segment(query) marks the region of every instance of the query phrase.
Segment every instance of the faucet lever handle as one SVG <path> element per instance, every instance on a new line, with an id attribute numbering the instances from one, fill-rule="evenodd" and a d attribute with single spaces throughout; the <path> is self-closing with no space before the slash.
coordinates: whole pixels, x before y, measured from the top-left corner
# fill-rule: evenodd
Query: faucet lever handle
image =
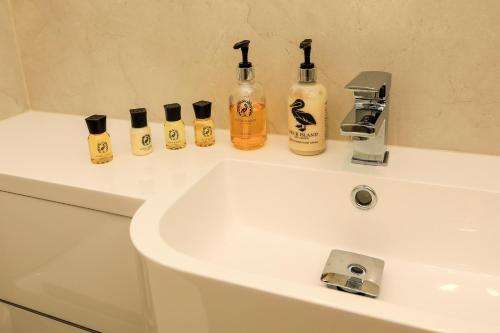
<path id="1" fill-rule="evenodd" d="M 373 99 L 384 100 L 388 98 L 391 84 L 391 73 L 379 71 L 365 71 L 359 73 L 356 77 L 349 82 L 345 87 L 347 89 L 353 90 L 355 98 L 366 99 Z"/>

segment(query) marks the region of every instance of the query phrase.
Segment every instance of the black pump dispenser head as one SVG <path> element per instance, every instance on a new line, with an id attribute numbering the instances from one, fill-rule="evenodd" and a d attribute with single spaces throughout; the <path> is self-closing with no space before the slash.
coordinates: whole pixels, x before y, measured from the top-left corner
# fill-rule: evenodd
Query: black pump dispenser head
<path id="1" fill-rule="evenodd" d="M 250 40 L 243 40 L 234 44 L 233 49 L 238 50 L 236 49 L 241 49 L 242 56 L 242 60 L 238 66 L 238 80 L 243 81 L 249 81 L 253 79 L 254 75 L 252 63 L 248 61 L 248 55 Z"/>
<path id="2" fill-rule="evenodd" d="M 304 61 L 300 66 L 301 69 L 310 69 L 314 68 L 314 63 L 311 63 L 310 60 L 311 50 L 311 46 L 312 40 L 310 39 L 304 39 L 300 44 L 300 48 L 304 50 Z"/>
<path id="3" fill-rule="evenodd" d="M 310 59 L 311 55 L 311 49 L 312 39 L 305 39 L 300 43 L 300 47 L 304 52 L 304 62 L 300 64 L 299 73 L 299 82 L 307 83 L 311 83 L 316 81 L 316 71 L 314 63 L 312 63 Z"/>
<path id="4" fill-rule="evenodd" d="M 248 61 L 248 54 L 250 41 L 248 40 L 242 40 L 242 41 L 235 43 L 233 47 L 235 49 L 241 49 L 242 55 L 242 62 L 239 63 L 239 68 L 248 68 L 252 67 L 252 63 Z"/>

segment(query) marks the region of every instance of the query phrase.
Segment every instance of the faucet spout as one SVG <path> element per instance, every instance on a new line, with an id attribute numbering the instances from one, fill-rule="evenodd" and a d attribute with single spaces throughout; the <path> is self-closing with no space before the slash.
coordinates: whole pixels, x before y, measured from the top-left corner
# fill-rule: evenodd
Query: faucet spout
<path id="1" fill-rule="evenodd" d="M 345 118 L 341 124 L 341 135 L 346 136 L 371 138 L 376 136 L 379 132 L 386 119 L 387 112 L 384 112 L 384 107 L 380 110 L 376 109 L 357 109 L 355 105 Z"/>

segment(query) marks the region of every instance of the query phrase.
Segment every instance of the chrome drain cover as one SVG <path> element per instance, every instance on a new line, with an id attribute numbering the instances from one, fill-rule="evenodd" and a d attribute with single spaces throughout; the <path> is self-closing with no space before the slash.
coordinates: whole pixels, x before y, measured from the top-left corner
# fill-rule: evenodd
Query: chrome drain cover
<path id="1" fill-rule="evenodd" d="M 363 255 L 356 253 L 339 250 L 332 250 L 329 256 L 320 279 L 330 288 L 336 288 L 341 290 L 366 296 L 375 297 L 379 296 L 383 270 L 385 264 L 383 260 Z"/>
<path id="2" fill-rule="evenodd" d="M 363 210 L 367 210 L 372 208 L 376 206 L 377 202 L 377 197 L 376 193 L 373 189 L 368 186 L 364 185 L 359 185 L 354 188 L 351 193 L 351 201 L 355 207 Z"/>

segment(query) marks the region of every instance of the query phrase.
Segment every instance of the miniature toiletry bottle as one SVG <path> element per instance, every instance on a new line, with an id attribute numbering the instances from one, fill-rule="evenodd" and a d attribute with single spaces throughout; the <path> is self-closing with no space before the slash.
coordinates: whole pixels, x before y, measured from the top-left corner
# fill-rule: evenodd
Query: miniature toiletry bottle
<path id="1" fill-rule="evenodd" d="M 147 112 L 145 108 L 139 108 L 130 110 L 131 120 L 131 125 L 130 136 L 132 153 L 135 155 L 147 155 L 153 151 L 151 136 L 151 131 L 147 121 Z"/>
<path id="2" fill-rule="evenodd" d="M 322 153 L 326 148 L 326 114 L 327 92 L 325 87 L 316 81 L 316 70 L 314 64 L 310 62 L 311 45 L 312 39 L 306 39 L 300 43 L 300 48 L 304 50 L 305 61 L 300 65 L 299 72 L 299 81 L 291 87 L 290 93 L 288 99 L 289 108 L 288 113 L 289 148 L 293 152 L 300 155 L 316 155 Z"/>
<path id="3" fill-rule="evenodd" d="M 92 163 L 97 164 L 103 164 L 111 161 L 113 158 L 110 135 L 106 131 L 106 115 L 93 115 L 85 119 L 89 131 L 88 142 L 90 155 Z"/>
<path id="4" fill-rule="evenodd" d="M 203 147 L 210 146 L 215 143 L 215 126 L 213 121 L 211 118 L 211 102 L 207 101 L 199 101 L 193 104 L 193 106 L 196 118 L 194 122 L 195 132 L 195 142 L 197 146 Z"/>
<path id="5" fill-rule="evenodd" d="M 231 94 L 229 99 L 230 125 L 231 141 L 236 148 L 244 150 L 250 150 L 260 148 L 265 144 L 267 135 L 266 122 L 267 124 L 266 116 L 265 99 L 263 87 L 254 81 L 254 69 L 251 62 L 248 61 L 248 48 L 250 41 L 244 40 L 237 43 L 232 47 L 235 49 L 241 49 L 242 55 L 242 62 L 239 63 L 237 74 L 238 81 Z"/>
<path id="6" fill-rule="evenodd" d="M 171 149 L 180 149 L 186 147 L 185 128 L 184 122 L 181 119 L 181 106 L 177 103 L 173 103 L 164 105 L 166 120 L 164 124 L 165 134 L 165 142 L 166 148 Z"/>

